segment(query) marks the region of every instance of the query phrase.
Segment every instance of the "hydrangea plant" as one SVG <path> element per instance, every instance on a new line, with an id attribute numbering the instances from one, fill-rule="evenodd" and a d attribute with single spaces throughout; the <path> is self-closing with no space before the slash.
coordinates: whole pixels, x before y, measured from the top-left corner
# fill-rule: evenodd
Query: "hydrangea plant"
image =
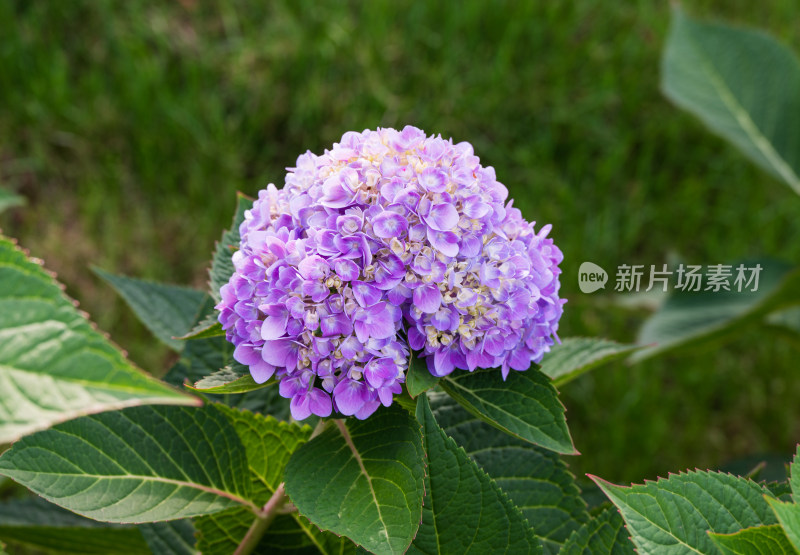
<path id="1" fill-rule="evenodd" d="M 15 481 L 39 496 L 0 501 L 0 554 L 7 546 L 74 553 L 425 553 L 633 553 L 634 545 L 643 553 L 795 553 L 800 547 L 800 450 L 784 483 L 767 483 L 717 472 L 694 471 L 627 488 L 591 477 L 614 506 L 591 507 L 560 455 L 576 455 L 556 388 L 599 364 L 637 352 L 640 347 L 595 338 L 557 338 L 564 300 L 559 297 L 561 253 L 549 237 L 550 227 L 527 223 L 490 167 L 483 167 L 468 143 L 455 143 L 410 127 L 346 134 L 323 155 L 301 154 L 280 190 L 270 184 L 254 201 L 241 195 L 233 227 L 224 233 L 212 260 L 209 292 L 98 272 L 128 303 L 157 338 L 177 353 L 178 361 L 160 381 L 138 369 L 78 311 L 51 274 L 9 239 L 0 238 L 0 491 Z M 778 70 L 759 64 L 766 80 L 779 76 L 800 84 L 798 61 L 763 35 L 693 22 L 677 10 L 665 63 L 665 91 L 797 190 L 797 142 L 783 137 L 798 127 L 765 125 L 796 104 L 766 102 L 751 81 L 742 86 L 738 64 L 770 59 Z M 666 347 L 705 340 L 741 321 L 779 315 L 785 325 L 795 322 L 797 299 L 798 271 L 774 282 L 764 294 L 717 315 L 714 325 L 695 321 L 708 307 L 698 298 L 661 309 Z"/>
<path id="2" fill-rule="evenodd" d="M 589 518 L 570 474 L 555 453 L 575 454 L 555 387 L 594 365 L 631 352 L 631 347 L 606 341 L 564 340 L 561 362 L 546 369 L 537 365 L 558 341 L 557 330 L 565 300 L 559 297 L 561 252 L 549 237 L 550 228 L 525 221 L 491 167 L 483 167 L 470 145 L 429 135 L 410 127 L 345 134 L 329 151 L 301 154 L 281 189 L 269 184 L 253 201 L 241 195 L 232 229 L 225 232 L 212 261 L 210 293 L 97 272 L 123 296 L 156 336 L 181 355 L 164 380 L 188 388 L 189 396 L 141 373 L 87 324 L 49 276 L 9 241 L 3 240 L 0 262 L 11 269 L 0 303 L 24 295 L 24 316 L 0 317 L 0 333 L 15 337 L 11 348 L 0 348 L 0 368 L 11 368 L 26 384 L 0 373 L 11 399 L 0 406 L 0 442 L 15 442 L 0 459 L 0 471 L 47 499 L 31 509 L 77 528 L 98 520 L 123 526 L 103 530 L 97 545 L 112 552 L 109 530 L 138 533 L 151 548 L 168 537 L 208 553 L 294 550 L 351 553 L 359 546 L 374 553 L 480 551 L 536 552 L 560 548 Z M 479 452 L 496 448 L 517 451 L 519 478 L 545 465 L 551 478 L 528 484 L 509 498 L 489 474 L 506 475 L 500 460 L 481 460 Z M 56 347 L 49 360 L 64 359 L 54 374 L 29 362 L 26 354 L 43 340 Z M 30 390 L 45 390 L 48 380 L 69 399 L 55 410 L 47 398 L 31 400 Z M 537 523 L 516 503 L 535 504 L 548 518 Z M 65 311 L 77 336 L 60 336 Z M 564 494 L 552 507 L 552 486 Z M 56 456 L 37 457 L 43 448 Z"/>

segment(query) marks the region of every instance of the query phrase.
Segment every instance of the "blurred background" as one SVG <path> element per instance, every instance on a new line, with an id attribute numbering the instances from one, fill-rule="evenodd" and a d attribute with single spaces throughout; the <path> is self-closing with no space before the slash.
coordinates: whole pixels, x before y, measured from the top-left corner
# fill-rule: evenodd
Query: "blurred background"
<path id="1" fill-rule="evenodd" d="M 307 149 L 320 154 L 346 131 L 407 124 L 473 144 L 484 165 L 492 165 L 527 219 L 554 225 L 552 235 L 565 254 L 562 294 L 569 299 L 560 332 L 563 337 L 589 334 L 630 342 L 647 313 L 614 307 L 612 292 L 583 295 L 577 288 L 578 266 L 589 259 L 613 273 L 618 264 L 662 264 L 674 257 L 705 266 L 762 255 L 800 262 L 800 199 L 663 98 L 659 91 L 659 61 L 669 22 L 669 2 L 540 1 L 536 2 L 423 2 L 211 1 L 1 0 L 0 5 L 0 186 L 24 195 L 29 205 L 0 214 L 0 227 L 56 271 L 69 292 L 140 366 L 158 375 L 168 366 L 170 354 L 152 339 L 113 292 L 90 273 L 91 264 L 116 273 L 202 287 L 215 240 L 230 223 L 238 190 L 253 196 L 270 181 L 282 185 L 286 167 Z M 623 362 L 606 366 L 563 387 L 562 396 L 576 445 L 583 455 L 566 459 L 577 474 L 589 472 L 617 482 L 639 481 L 687 468 L 716 468 L 748 455 L 789 457 L 800 437 L 800 345 L 759 331 L 723 348 L 653 360 L 632 367 Z M 762 28 L 800 52 L 799 11 L 795 0 L 704 0 L 684 3 L 692 15 Z"/>

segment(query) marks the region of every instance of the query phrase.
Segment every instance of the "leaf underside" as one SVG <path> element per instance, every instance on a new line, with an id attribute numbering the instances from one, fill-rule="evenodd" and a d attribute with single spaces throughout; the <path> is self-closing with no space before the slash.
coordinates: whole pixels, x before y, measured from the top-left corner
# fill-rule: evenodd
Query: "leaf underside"
<path id="1" fill-rule="evenodd" d="M 197 400 L 173 389 L 138 370 L 94 327 L 63 293 L 61 287 L 42 267 L 30 260 L 7 239 L 0 237 L 0 392 L 0 444 L 9 443 L 26 434 L 81 415 L 145 404 L 197 404 Z"/>
<path id="2" fill-rule="evenodd" d="M 800 193 L 800 65 L 791 51 L 763 32 L 736 28 L 720 24 L 694 21 L 676 6 L 662 62 L 662 88 L 667 97 L 702 120 L 712 131 L 730 142 L 755 163 L 790 186 L 795 192 Z"/>
<path id="3" fill-rule="evenodd" d="M 191 389 L 199 392 L 213 394 L 241 394 L 267 387 L 275 384 L 275 380 L 270 380 L 260 384 L 255 382 L 250 373 L 248 367 L 235 362 L 230 365 L 202 378 L 193 385 L 186 385 Z"/>

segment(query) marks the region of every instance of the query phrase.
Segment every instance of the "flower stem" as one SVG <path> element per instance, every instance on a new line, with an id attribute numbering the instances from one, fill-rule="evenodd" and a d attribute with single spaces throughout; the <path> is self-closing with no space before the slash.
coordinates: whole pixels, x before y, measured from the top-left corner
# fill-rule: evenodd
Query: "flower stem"
<path id="1" fill-rule="evenodd" d="M 324 418 L 320 419 L 309 438 L 309 441 L 317 436 L 322 433 L 327 426 L 328 420 Z"/>
<path id="2" fill-rule="evenodd" d="M 284 483 L 281 483 L 268 501 L 261 510 L 257 513 L 254 521 L 235 551 L 233 555 L 248 555 L 254 551 L 263 536 L 276 516 L 283 512 L 284 508 L 290 500 L 285 491 Z M 328 422 L 325 418 L 320 420 L 309 438 L 309 440 L 317 436 L 326 428 Z"/>
<path id="3" fill-rule="evenodd" d="M 283 506 L 290 500 L 285 492 L 284 485 L 282 482 L 272 496 L 264 506 L 253 522 L 251 526 L 234 553 L 234 555 L 248 555 L 253 552 L 266 531 Z"/>

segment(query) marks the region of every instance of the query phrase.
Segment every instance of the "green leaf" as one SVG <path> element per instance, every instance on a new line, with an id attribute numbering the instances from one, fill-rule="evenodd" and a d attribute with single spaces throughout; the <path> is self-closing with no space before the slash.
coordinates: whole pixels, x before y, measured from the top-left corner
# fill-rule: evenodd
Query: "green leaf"
<path id="1" fill-rule="evenodd" d="M 150 549 L 154 555 L 194 555 L 199 553 L 195 546 L 195 529 L 191 520 L 185 519 L 166 522 L 151 523 L 138 525 L 141 533 Z"/>
<path id="2" fill-rule="evenodd" d="M 234 507 L 223 511 L 198 518 L 194 521 L 198 531 L 197 549 L 204 555 L 228 555 L 234 552 L 246 534 L 253 522 L 254 516 L 253 512 L 243 507 Z M 273 526 L 277 524 L 277 519 L 273 522 Z M 258 548 L 254 553 L 259 553 Z"/>
<path id="3" fill-rule="evenodd" d="M 784 331 L 794 335 L 800 334 L 800 308 L 796 307 L 791 307 L 789 308 L 780 310 L 768 314 L 765 318 L 765 323 L 770 326 L 777 328 L 781 331 Z"/>
<path id="4" fill-rule="evenodd" d="M 249 498 L 251 485 L 248 477 L 245 450 L 235 430 L 224 415 L 214 406 L 195 408 L 164 406 L 147 406 L 83 417 L 60 424 L 51 429 L 21 439 L 0 457 L 0 471 L 41 496 L 76 513 L 101 521 L 135 523 L 177 519 L 212 513 L 241 504 L 257 510 Z"/>
<path id="5" fill-rule="evenodd" d="M 795 502 L 800 501 L 800 443 L 796 448 L 796 452 L 790 467 L 790 478 L 789 482 L 793 492 Z"/>
<path id="6" fill-rule="evenodd" d="M 213 312 L 206 317 L 192 328 L 190 332 L 177 338 L 183 340 L 196 339 L 202 339 L 216 337 L 224 337 L 226 334 L 218 320 L 217 312 Z"/>
<path id="7" fill-rule="evenodd" d="M 230 406 L 270 414 L 281 420 L 289 420 L 289 401 L 279 396 L 277 388 L 267 387 L 276 382 L 270 381 L 264 384 L 255 384 L 249 374 L 249 370 L 233 359 L 234 346 L 223 337 L 215 336 L 188 340 L 178 362 L 169 371 L 164 378 L 166 382 L 179 386 L 186 384 L 190 389 L 194 389 L 190 384 L 201 381 L 203 385 L 215 390 L 195 390 L 213 401 L 219 401 Z M 215 316 L 215 311 L 212 303 L 207 303 L 196 321 L 201 322 Z M 239 395 L 248 391 L 250 395 Z"/>
<path id="8" fill-rule="evenodd" d="M 106 524 L 87 519 L 65 510 L 40 498 L 31 497 L 0 503 L 0 538 L 6 542 L 22 544 L 28 547 L 40 550 L 55 550 L 61 553 L 88 554 L 149 554 L 150 552 L 140 532 L 136 527 Z"/>
<path id="9" fill-rule="evenodd" d="M 258 506 L 263 506 L 270 498 L 281 483 L 285 467 L 292 453 L 309 438 L 312 428 L 294 423 L 280 422 L 271 417 L 238 410 L 223 406 L 217 406 L 233 424 L 246 450 L 252 483 L 252 498 Z M 258 545 L 258 552 L 292 551 L 305 548 L 317 553 L 338 553 L 348 545 L 351 552 L 355 548 L 348 540 L 321 531 L 295 512 L 273 522 Z M 196 519 L 200 537 L 198 546 L 204 555 L 215 554 L 223 555 L 233 553 L 246 534 L 254 518 L 252 512 L 242 508 L 234 508 L 223 512 Z"/>
<path id="10" fill-rule="evenodd" d="M 421 518 L 424 469 L 422 441 L 419 425 L 412 415 L 399 407 L 382 407 L 365 421 L 353 419 L 337 420 L 322 433 L 301 447 L 292 456 L 284 474 L 286 491 L 299 512 L 320 528 L 347 536 L 356 543 L 378 554 L 405 552 L 416 533 Z"/>
<path id="11" fill-rule="evenodd" d="M 26 199 L 21 196 L 11 192 L 5 189 L 0 188 L 0 213 L 8 209 L 15 207 L 22 206 L 26 204 Z"/>
<path id="12" fill-rule="evenodd" d="M 418 398 L 411 398 L 406 391 L 405 391 L 395 396 L 393 402 L 407 411 L 412 414 L 416 414 L 416 406 Z"/>
<path id="13" fill-rule="evenodd" d="M 410 396 L 414 398 L 426 391 L 434 387 L 441 378 L 432 375 L 428 369 L 426 361 L 419 357 L 416 353 L 412 352 L 410 358 L 408 371 L 406 377 L 406 388 Z"/>
<path id="14" fill-rule="evenodd" d="M 798 445 L 795 455 L 790 467 L 790 476 L 789 483 L 792 493 L 791 499 L 787 499 L 785 503 L 780 500 L 768 498 L 767 500 L 771 507 L 789 540 L 799 552 L 800 550 L 800 507 L 797 503 L 798 498 L 800 498 L 800 445 Z M 775 496 L 782 499 L 779 495 Z"/>
<path id="15" fill-rule="evenodd" d="M 211 338 L 188 341 L 180 360 L 165 376 L 165 380 L 176 385 L 199 380 L 206 376 L 210 379 L 227 364 L 234 363 L 232 356 L 233 346 L 222 338 Z M 200 392 L 213 401 L 219 401 L 228 405 L 272 415 L 280 420 L 286 420 L 290 419 L 289 400 L 280 397 L 277 387 L 265 387 L 275 382 L 270 382 L 260 389 L 249 389 L 249 395 L 231 394 L 213 394 L 207 391 Z M 247 376 L 242 376 L 242 383 L 247 384 Z M 237 368 L 238 365 L 234 364 L 229 368 Z"/>
<path id="16" fill-rule="evenodd" d="M 622 518 L 616 509 L 610 508 L 603 511 L 598 515 L 585 523 L 570 535 L 559 554 L 564 555 L 631 555 L 635 553 L 634 547 L 630 540 Z"/>
<path id="17" fill-rule="evenodd" d="M 327 555 L 355 555 L 355 545 L 346 538 L 337 536 L 331 533 L 321 531 L 306 519 L 295 515 L 284 514 L 276 516 L 253 552 L 258 555 L 271 555 L 276 553 L 317 555 L 321 553 Z M 198 543 L 198 547 L 203 555 L 231 555 L 246 534 L 253 520 L 253 514 L 245 508 L 234 508 L 216 514 L 203 517 Z M 297 523 L 303 521 L 302 526 Z"/>
<path id="18" fill-rule="evenodd" d="M 96 329 L 63 293 L 61 287 L 40 265 L 29 259 L 7 239 L 0 236 L 0 392 L 0 444 L 9 443 L 26 434 L 81 415 L 141 404 L 196 404 L 198 400 L 174 390 L 137 369 Z"/>
<path id="19" fill-rule="evenodd" d="M 797 553 L 779 524 L 746 528 L 731 534 L 722 534 L 710 533 L 709 535 L 712 540 L 720 549 L 724 555 L 793 555 Z"/>
<path id="20" fill-rule="evenodd" d="M 792 493 L 791 487 L 788 482 L 762 482 L 763 486 L 769 490 L 778 500 L 792 502 Z"/>
<path id="21" fill-rule="evenodd" d="M 524 372 L 511 371 L 506 380 L 503 380 L 499 369 L 470 372 L 457 372 L 440 381 L 440 386 L 470 412 L 490 424 L 510 435 L 563 454 L 578 454 L 573 445 L 565 419 L 565 410 L 558 398 L 557 393 L 549 378 L 533 367 Z"/>
<path id="22" fill-rule="evenodd" d="M 792 122 L 800 122 L 800 64 L 791 51 L 763 32 L 693 21 L 676 6 L 662 64 L 662 89 L 668 98 L 700 119 L 714 132 L 734 144 L 742 153 L 771 174 L 785 181 L 795 192 L 800 193 L 800 127 Z"/>
<path id="23" fill-rule="evenodd" d="M 230 366 L 242 376 L 246 373 L 244 367 L 235 363 L 233 356 L 234 346 L 223 337 L 212 337 L 187 340 L 179 361 L 167 373 L 164 379 L 169 383 L 182 386 L 185 382 L 194 383 L 223 369 Z M 201 322 L 214 315 L 213 304 L 205 304 L 204 311 L 197 317 L 196 322 Z"/>
<path id="24" fill-rule="evenodd" d="M 681 348 L 694 347 L 727 337 L 753 323 L 758 323 L 769 312 L 800 301 L 800 270 L 792 270 L 783 263 L 767 260 L 748 262 L 744 267 L 754 267 L 759 263 L 762 268 L 757 291 L 719 291 L 700 291 L 696 292 L 676 291 L 670 295 L 661 308 L 652 315 L 641 328 L 637 343 L 651 346 L 633 354 L 631 360 L 638 361 Z M 735 276 L 737 265 L 732 265 Z"/>
<path id="25" fill-rule="evenodd" d="M 569 382 L 584 373 L 596 367 L 624 357 L 639 349 L 639 346 L 619 343 L 601 338 L 590 338 L 576 337 L 563 339 L 561 344 L 553 346 L 550 353 L 546 354 L 540 366 L 540 370 L 553 380 L 553 384 L 557 387 Z"/>
<path id="26" fill-rule="evenodd" d="M 232 260 L 232 255 L 239 247 L 240 239 L 239 228 L 244 219 L 244 212 L 252 207 L 253 201 L 239 192 L 237 199 L 237 205 L 232 227 L 224 232 L 212 258 L 212 264 L 209 273 L 210 292 L 215 301 L 220 302 L 219 289 L 228 282 L 234 271 Z"/>
<path id="27" fill-rule="evenodd" d="M 194 383 L 225 368 L 233 362 L 233 346 L 223 338 L 217 337 L 213 338 L 192 340 L 187 341 L 184 349 L 179 360 L 167 373 L 164 378 L 166 382 L 176 385 L 182 385 L 186 382 Z"/>
<path id="28" fill-rule="evenodd" d="M 776 520 L 764 498 L 771 495 L 768 490 L 749 480 L 722 473 L 695 471 L 629 487 L 617 486 L 595 477 L 591 477 L 621 512 L 634 543 L 640 551 L 648 554 L 673 553 L 716 553 L 716 548 L 707 533 L 730 534 L 747 527 L 776 524 Z"/>
<path id="29" fill-rule="evenodd" d="M 784 502 L 769 498 L 767 500 L 790 542 L 800 551 L 800 504 Z"/>
<path id="30" fill-rule="evenodd" d="M 235 394 L 221 396 L 224 403 L 230 406 L 244 410 L 249 410 L 260 413 L 270 415 L 279 420 L 290 421 L 291 417 L 289 406 L 289 400 L 279 396 L 279 387 L 269 387 L 242 395 Z M 305 421 L 312 423 L 316 417 L 311 417 Z"/>
<path id="31" fill-rule="evenodd" d="M 257 545 L 254 553 L 259 554 L 285 553 L 290 554 L 300 553 L 334 555 L 348 555 L 356 553 L 356 546 L 345 537 L 340 537 L 332 533 L 320 530 L 303 517 L 295 513 L 278 515 L 272 522 L 264 535 Z M 198 543 L 198 547 L 203 555 L 228 555 L 233 553 L 248 531 L 253 521 L 253 513 L 243 508 L 234 508 L 216 514 L 203 517 Z"/>
<path id="32" fill-rule="evenodd" d="M 266 503 L 281 483 L 285 467 L 290 457 L 299 447 L 307 442 L 312 430 L 309 426 L 279 421 L 272 417 L 231 408 L 224 405 L 215 405 L 233 425 L 245 448 L 252 481 L 252 498 L 258 506 Z"/>
<path id="33" fill-rule="evenodd" d="M 125 301 L 144 325 L 152 332 L 154 336 L 175 351 L 180 352 L 184 346 L 184 342 L 176 338 L 185 334 L 190 330 L 203 307 L 206 294 L 195 289 L 143 280 L 112 274 L 95 267 L 93 271 L 116 291 Z"/>
<path id="34" fill-rule="evenodd" d="M 542 553 L 542 548 L 524 516 L 492 479 L 438 426 L 427 399 L 424 395 L 419 398 L 417 405 L 417 418 L 422 426 L 428 469 L 425 484 L 426 494 L 421 525 L 409 553 L 439 554 L 452 553 Z"/>
<path id="35" fill-rule="evenodd" d="M 264 388 L 275 384 L 275 380 L 269 380 L 263 383 L 259 384 L 255 382 L 250 373 L 248 368 L 238 363 L 236 363 L 204 377 L 193 386 L 186 386 L 191 389 L 202 393 L 219 394 L 240 394 Z"/>
<path id="36" fill-rule="evenodd" d="M 573 531 L 589 519 L 585 504 L 572 475 L 557 454 L 505 434 L 498 434 L 495 429 L 469 413 L 444 393 L 428 393 L 428 398 L 435 418 L 441 427 L 494 481 L 520 510 L 542 542 L 545 553 L 557 553 L 560 547 Z"/>

